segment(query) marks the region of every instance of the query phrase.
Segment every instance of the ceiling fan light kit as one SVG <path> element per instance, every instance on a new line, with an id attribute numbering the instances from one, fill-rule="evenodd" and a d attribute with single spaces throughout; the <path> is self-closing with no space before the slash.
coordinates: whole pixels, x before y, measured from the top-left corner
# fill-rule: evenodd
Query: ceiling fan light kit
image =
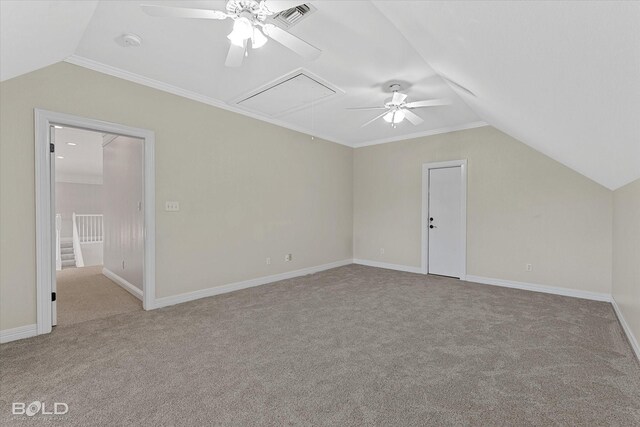
<path id="1" fill-rule="evenodd" d="M 267 43 L 268 39 L 267 38 L 259 28 L 255 27 L 254 29 L 253 27 L 253 32 L 251 37 L 252 48 L 257 49 L 263 46 Z"/>
<path id="2" fill-rule="evenodd" d="M 431 107 L 436 106 L 449 105 L 450 101 L 442 99 L 434 99 L 410 102 L 406 102 L 408 95 L 400 92 L 403 87 L 398 83 L 391 83 L 388 87 L 393 94 L 391 98 L 387 100 L 383 106 L 377 107 L 365 107 L 347 108 L 350 110 L 385 110 L 384 112 L 365 123 L 361 127 L 367 126 L 377 120 L 381 118 L 388 123 L 394 128 L 400 123 L 406 119 L 415 126 L 419 125 L 425 121 L 411 110 L 418 108 Z"/>
<path id="3" fill-rule="evenodd" d="M 245 40 L 252 37 L 254 28 L 252 23 L 248 17 L 244 16 L 248 13 L 243 12 L 240 17 L 236 18 L 233 26 L 233 30 L 228 37 L 233 40 L 235 37 L 240 39 Z"/>
<path id="4" fill-rule="evenodd" d="M 392 126 L 394 126 L 403 121 L 406 117 L 404 112 L 401 109 L 388 112 L 387 114 L 383 116 L 383 119 L 388 123 L 392 124 Z"/>
<path id="5" fill-rule="evenodd" d="M 271 17 L 284 11 L 304 5 L 304 1 L 296 0 L 229 0 L 226 5 L 226 11 L 152 5 L 141 5 L 142 10 L 153 17 L 166 17 L 196 19 L 223 20 L 229 18 L 234 21 L 233 30 L 227 37 L 230 41 L 230 45 L 225 64 L 230 67 L 237 67 L 242 64 L 244 57 L 248 55 L 248 41 L 251 40 L 251 49 L 257 49 L 265 45 L 269 37 L 308 60 L 312 60 L 320 56 L 321 50 L 268 21 Z"/>

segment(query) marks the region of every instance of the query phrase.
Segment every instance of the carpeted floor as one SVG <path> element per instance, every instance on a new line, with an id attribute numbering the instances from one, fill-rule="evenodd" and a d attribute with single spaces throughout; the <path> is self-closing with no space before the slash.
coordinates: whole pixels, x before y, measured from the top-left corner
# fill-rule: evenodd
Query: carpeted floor
<path id="1" fill-rule="evenodd" d="M 97 319 L 134 311 L 142 311 L 142 302 L 102 274 L 102 266 L 92 266 L 90 267 L 64 269 L 56 273 L 57 291 L 57 315 L 58 327 L 66 326 L 90 320 Z"/>
<path id="2" fill-rule="evenodd" d="M 1 345 L 0 425 L 21 424 L 21 420 L 10 416 L 10 402 L 67 402 L 70 413 L 60 417 L 37 415 L 44 422 L 80 425 L 385 425 L 581 425 L 640 425 L 640 367 L 609 304 L 354 265 L 148 312 L 133 312 L 56 329 L 53 334 Z M 34 426 L 33 418 L 23 422 Z"/>

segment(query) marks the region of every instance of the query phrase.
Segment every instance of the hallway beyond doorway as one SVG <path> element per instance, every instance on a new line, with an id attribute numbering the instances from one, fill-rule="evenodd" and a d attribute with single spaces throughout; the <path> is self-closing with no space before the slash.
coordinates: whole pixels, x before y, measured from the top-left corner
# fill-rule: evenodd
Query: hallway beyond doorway
<path id="1" fill-rule="evenodd" d="M 93 266 L 89 267 L 67 269 L 57 272 L 58 325 L 63 327 L 90 320 L 136 311 L 142 311 L 142 305 L 140 301 L 102 274 L 102 266 Z"/>

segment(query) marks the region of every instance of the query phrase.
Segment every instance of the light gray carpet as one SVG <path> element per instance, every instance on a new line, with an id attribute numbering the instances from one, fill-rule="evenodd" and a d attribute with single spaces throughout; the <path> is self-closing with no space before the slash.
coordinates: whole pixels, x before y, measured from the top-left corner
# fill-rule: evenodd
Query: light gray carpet
<path id="1" fill-rule="evenodd" d="M 56 273 L 57 289 L 57 315 L 58 327 L 66 326 L 85 321 L 112 316 L 133 311 L 142 311 L 141 301 L 103 275 L 101 266 L 92 266 L 88 267 L 65 269 Z"/>
<path id="2" fill-rule="evenodd" d="M 67 402 L 71 410 L 64 418 L 39 420 L 78 425 L 409 425 L 640 425 L 640 369 L 609 304 L 354 265 L 149 312 L 134 312 L 60 328 L 51 334 L 1 346 L 0 425 L 10 425 L 9 402 L 37 400 Z M 32 418 L 23 424 L 35 425 Z"/>

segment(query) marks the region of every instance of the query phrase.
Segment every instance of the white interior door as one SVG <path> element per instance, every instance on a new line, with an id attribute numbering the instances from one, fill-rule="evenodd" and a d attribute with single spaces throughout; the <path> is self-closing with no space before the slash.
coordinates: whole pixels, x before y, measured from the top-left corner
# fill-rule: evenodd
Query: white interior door
<path id="1" fill-rule="evenodd" d="M 51 205 L 51 228 L 53 235 L 51 239 L 52 245 L 52 252 L 53 256 L 51 260 L 52 264 L 51 285 L 51 326 L 57 326 L 57 302 L 55 297 L 57 294 L 56 269 L 56 262 L 57 246 L 58 242 L 56 238 L 55 186 L 55 152 L 49 149 L 50 167 L 50 183 Z M 55 127 L 49 126 L 50 143 L 55 148 Z"/>
<path id="2" fill-rule="evenodd" d="M 432 274 L 462 278 L 464 258 L 462 236 L 462 189 L 462 183 L 463 175 L 461 166 L 429 169 L 428 230 L 428 273 Z"/>

